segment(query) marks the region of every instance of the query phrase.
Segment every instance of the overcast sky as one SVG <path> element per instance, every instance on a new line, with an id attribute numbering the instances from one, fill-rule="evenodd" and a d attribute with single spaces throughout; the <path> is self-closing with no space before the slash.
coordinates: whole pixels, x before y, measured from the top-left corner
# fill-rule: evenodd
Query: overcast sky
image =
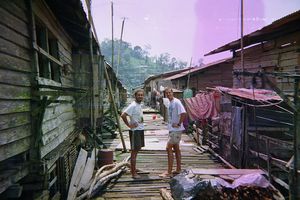
<path id="1" fill-rule="evenodd" d="M 172 56 L 187 62 L 193 57 L 193 63 L 197 64 L 198 59 L 203 58 L 205 63 L 211 62 L 231 55 L 228 53 L 204 57 L 203 55 L 216 48 L 239 38 L 240 36 L 240 0 L 114 0 L 114 37 L 120 39 L 122 18 L 126 17 L 123 40 L 132 44 L 133 46 L 138 45 L 143 47 L 151 45 L 151 52 L 152 56 L 167 52 Z M 273 21 L 300 9 L 300 0 L 244 0 L 244 34 L 252 32 L 269 24 Z M 92 9 L 94 21 L 100 42 L 107 38 L 111 38 L 111 0 L 92 0 Z"/>

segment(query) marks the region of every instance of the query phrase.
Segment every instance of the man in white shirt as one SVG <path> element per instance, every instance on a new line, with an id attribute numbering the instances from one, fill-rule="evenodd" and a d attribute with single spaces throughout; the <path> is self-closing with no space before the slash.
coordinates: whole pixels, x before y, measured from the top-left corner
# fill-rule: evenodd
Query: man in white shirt
<path id="1" fill-rule="evenodd" d="M 121 115 L 121 117 L 126 125 L 131 129 L 129 132 L 131 148 L 131 173 L 133 178 L 139 178 L 139 176 L 137 173 L 136 164 L 136 160 L 137 154 L 140 149 L 145 146 L 144 137 L 143 113 L 141 104 L 144 98 L 144 91 L 141 89 L 135 91 L 134 95 L 135 97 L 135 101 L 134 101 L 125 109 Z M 128 123 L 127 116 L 129 116 L 130 120 Z"/>
<path id="2" fill-rule="evenodd" d="M 181 135 L 184 129 L 183 122 L 186 116 L 186 111 L 180 100 L 174 97 L 172 88 L 166 88 L 164 91 L 166 96 L 169 100 L 170 102 L 168 108 L 168 124 L 169 136 L 166 148 L 168 157 L 168 170 L 158 176 L 163 177 L 172 177 L 173 172 L 174 173 L 180 173 L 181 169 L 181 153 L 179 145 L 181 139 Z M 174 149 L 177 164 L 176 171 L 172 172 L 174 158 L 173 151 Z"/>

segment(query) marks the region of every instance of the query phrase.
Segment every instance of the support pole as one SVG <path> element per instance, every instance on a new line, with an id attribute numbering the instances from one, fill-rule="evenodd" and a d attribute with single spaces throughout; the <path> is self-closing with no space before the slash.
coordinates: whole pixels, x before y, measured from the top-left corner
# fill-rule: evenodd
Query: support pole
<path id="1" fill-rule="evenodd" d="M 243 0 L 241 0 L 241 40 L 240 38 L 241 42 L 241 64 L 242 72 L 244 72 L 244 51 L 243 36 L 244 23 L 243 18 L 244 18 L 243 13 L 244 11 L 243 6 L 244 8 L 243 4 Z M 242 87 L 245 88 L 245 78 L 246 77 L 242 76 Z"/>
<path id="2" fill-rule="evenodd" d="M 112 46 L 111 59 L 111 67 L 114 68 L 114 29 L 113 14 L 114 16 L 113 11 L 113 1 L 111 1 L 111 27 L 112 31 L 111 29 L 112 33 L 111 31 L 112 37 L 111 35 L 112 39 L 111 37 L 112 42 Z"/>
<path id="3" fill-rule="evenodd" d="M 126 147 L 123 136 L 120 123 L 119 118 L 118 112 L 116 106 L 113 94 L 110 78 L 109 78 L 106 66 L 104 66 L 104 69 L 105 77 L 108 83 L 109 90 L 109 94 L 112 101 L 113 108 L 117 123 L 121 140 L 123 147 L 123 152 L 127 152 Z"/>
<path id="4" fill-rule="evenodd" d="M 300 167 L 300 148 L 299 150 L 300 144 L 300 117 L 299 113 L 300 107 L 300 103 L 298 95 L 299 95 L 299 79 L 295 79 L 294 100 L 296 110 L 294 116 L 295 116 L 294 139 L 294 164 L 293 168 L 291 172 L 292 183 L 290 189 L 290 199 L 294 200 L 295 199 L 300 199 L 300 175 L 298 171 L 299 171 Z"/>
<path id="5" fill-rule="evenodd" d="M 97 75 L 94 68 L 94 61 L 93 42 L 93 36 L 91 22 L 92 22 L 91 7 L 91 1 L 86 1 L 88 9 L 88 19 L 90 23 L 89 32 L 89 38 L 90 56 L 91 74 L 92 76 L 90 92 L 91 92 L 90 104 L 90 117 L 91 129 L 94 140 L 94 148 L 96 148 L 96 125 L 96 111 L 97 107 L 95 104 L 95 89 L 97 80 L 96 79 Z"/>
<path id="6" fill-rule="evenodd" d="M 123 36 L 124 25 L 125 21 L 125 17 L 124 17 L 122 22 L 121 33 L 120 39 L 119 43 L 120 41 L 119 45 L 118 56 L 118 62 L 117 66 L 116 75 L 118 78 L 118 70 L 120 65 L 121 53 L 122 40 Z"/>

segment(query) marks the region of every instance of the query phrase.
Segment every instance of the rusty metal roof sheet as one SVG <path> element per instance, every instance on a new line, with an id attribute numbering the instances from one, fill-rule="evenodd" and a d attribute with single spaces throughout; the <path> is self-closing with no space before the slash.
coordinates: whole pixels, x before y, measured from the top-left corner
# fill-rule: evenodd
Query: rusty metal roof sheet
<path id="1" fill-rule="evenodd" d="M 244 47 L 257 43 L 265 41 L 270 40 L 279 36 L 291 33 L 300 30 L 300 10 L 297 11 L 275 21 L 269 25 L 264 27 L 261 29 L 244 36 L 243 38 L 244 42 Z M 216 49 L 204 55 L 206 56 L 218 53 L 229 50 L 235 50 L 240 49 L 240 39 L 238 39 Z"/>
<path id="2" fill-rule="evenodd" d="M 233 88 L 221 87 L 219 86 L 215 88 L 222 93 L 224 93 L 235 96 L 240 97 L 246 99 L 260 101 L 282 101 L 282 98 L 275 92 L 271 90 L 261 89 L 255 89 L 237 88 Z"/>
<path id="3" fill-rule="evenodd" d="M 192 74 L 199 71 L 203 71 L 209 68 L 210 67 L 212 67 L 222 63 L 230 62 L 233 59 L 229 58 L 227 58 L 225 59 L 219 60 L 205 65 L 202 67 L 190 68 L 190 70 L 184 71 L 180 73 L 176 74 L 172 76 L 170 76 L 166 78 L 163 79 L 165 80 L 173 80 L 189 75 L 187 74 Z"/>
<path id="4" fill-rule="evenodd" d="M 168 72 L 163 73 L 161 74 L 149 76 L 144 82 L 146 84 L 152 80 L 157 78 L 162 77 L 162 78 L 164 77 L 168 77 L 173 75 L 176 74 L 186 71 L 187 71 L 191 68 L 183 68 L 185 69 L 176 70 Z"/>

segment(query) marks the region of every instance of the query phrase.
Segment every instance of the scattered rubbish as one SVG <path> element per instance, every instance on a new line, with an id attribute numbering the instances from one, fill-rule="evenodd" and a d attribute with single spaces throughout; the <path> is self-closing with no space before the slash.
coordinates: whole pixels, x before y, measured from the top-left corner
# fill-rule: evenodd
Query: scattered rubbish
<path id="1" fill-rule="evenodd" d="M 251 200 L 258 199 L 267 200 L 271 199 L 276 200 L 284 200 L 284 198 L 279 191 L 275 189 L 265 177 L 261 173 L 244 174 L 239 177 L 231 182 L 227 182 L 227 181 L 219 177 L 209 176 L 205 179 L 202 178 L 205 176 L 196 176 L 190 171 L 185 171 L 180 174 L 174 177 L 170 181 L 170 186 L 172 195 L 175 200 L 191 200 L 189 199 L 214 200 L 232 199 L 243 200 Z"/>

